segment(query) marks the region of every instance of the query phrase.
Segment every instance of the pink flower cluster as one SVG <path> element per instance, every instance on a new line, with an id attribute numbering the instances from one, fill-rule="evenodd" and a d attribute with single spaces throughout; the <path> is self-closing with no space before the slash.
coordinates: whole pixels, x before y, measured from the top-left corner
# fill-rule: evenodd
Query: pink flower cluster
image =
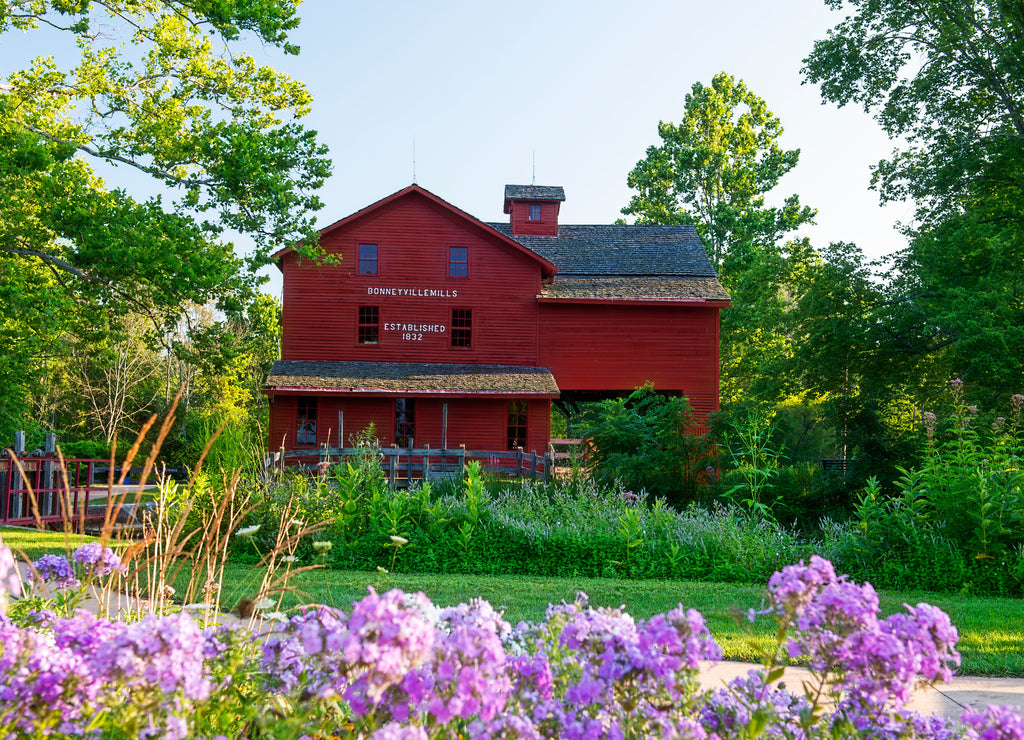
<path id="1" fill-rule="evenodd" d="M 773 575 L 769 583 L 769 612 L 793 633 L 788 643 L 789 657 L 796 659 L 805 659 L 810 668 L 843 692 L 841 711 L 873 715 L 902 711 L 917 683 L 940 680 L 949 682 L 961 659 L 955 648 L 959 635 L 944 612 L 925 603 L 883 619 L 878 619 L 879 601 L 871 584 L 856 585 L 845 577 L 837 577 L 830 562 L 815 556 L 806 564 L 792 565 Z"/>

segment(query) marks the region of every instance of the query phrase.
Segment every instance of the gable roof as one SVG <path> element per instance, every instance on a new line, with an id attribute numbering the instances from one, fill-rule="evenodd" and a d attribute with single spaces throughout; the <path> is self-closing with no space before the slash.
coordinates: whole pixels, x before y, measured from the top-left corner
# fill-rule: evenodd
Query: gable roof
<path id="1" fill-rule="evenodd" d="M 512 236 L 510 224 L 490 223 L 491 227 L 513 238 L 558 266 L 558 274 L 552 282 L 544 285 L 540 298 L 552 300 L 681 301 L 712 301 L 724 304 L 730 300 L 709 259 L 705 248 L 693 226 L 605 225 L 560 225 L 557 236 Z"/>
<path id="2" fill-rule="evenodd" d="M 375 202 L 319 230 L 320 239 L 335 231 L 373 214 L 402 198 L 419 196 L 446 212 L 465 222 L 467 226 L 501 242 L 541 265 L 543 274 L 547 277 L 553 276 L 558 268 L 544 256 L 534 252 L 520 242 L 501 232 L 497 232 L 487 224 L 456 207 L 415 183 L 407 187 Z M 294 247 L 285 247 L 272 255 L 273 260 L 281 270 L 280 258 L 293 251 Z"/>
<path id="3" fill-rule="evenodd" d="M 490 223 L 491 227 L 507 235 L 557 265 L 560 277 L 572 275 L 604 275 L 635 276 L 646 275 L 704 277 L 717 278 L 717 274 L 697 233 L 693 226 L 599 225 L 560 225 L 558 236 L 512 236 L 510 224 Z"/>

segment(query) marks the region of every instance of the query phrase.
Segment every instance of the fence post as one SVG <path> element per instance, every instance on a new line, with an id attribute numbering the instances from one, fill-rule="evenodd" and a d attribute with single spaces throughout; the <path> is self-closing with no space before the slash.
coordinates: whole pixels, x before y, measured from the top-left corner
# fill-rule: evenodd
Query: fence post
<path id="1" fill-rule="evenodd" d="M 521 479 L 523 476 L 523 472 L 524 452 L 522 447 L 517 447 L 517 477 Z"/>
<path id="2" fill-rule="evenodd" d="M 535 450 L 531 450 L 531 479 L 536 481 L 537 475 L 537 455 Z"/>
<path id="3" fill-rule="evenodd" d="M 56 514 L 54 490 L 58 487 L 55 483 L 55 467 L 52 460 L 47 460 L 43 465 L 43 488 L 51 490 L 38 498 L 41 515 L 46 516 Z M 56 435 L 52 432 L 45 434 L 45 451 L 47 459 L 55 456 L 56 448 Z"/>
<path id="4" fill-rule="evenodd" d="M 466 453 L 466 449 L 465 444 L 461 444 L 459 450 L 457 454 L 457 458 L 459 462 L 459 478 L 461 479 L 464 474 L 465 466 Z"/>
<path id="5" fill-rule="evenodd" d="M 23 510 L 25 493 L 19 492 L 9 494 L 9 509 L 8 516 L 13 508 L 16 517 L 22 517 L 25 513 Z M 15 437 L 14 450 L 16 456 L 21 457 L 25 456 L 26 433 L 23 431 L 15 431 Z M 11 461 L 8 475 L 10 483 L 9 489 L 13 491 L 15 487 L 14 481 L 19 474 L 13 461 Z M 18 477 L 18 483 L 19 491 L 23 488 L 26 481 Z"/>
<path id="6" fill-rule="evenodd" d="M 389 484 L 392 490 L 395 490 L 397 479 L 397 462 L 398 458 L 397 449 L 398 449 L 396 445 L 391 445 L 394 449 L 393 453 L 389 455 Z"/>

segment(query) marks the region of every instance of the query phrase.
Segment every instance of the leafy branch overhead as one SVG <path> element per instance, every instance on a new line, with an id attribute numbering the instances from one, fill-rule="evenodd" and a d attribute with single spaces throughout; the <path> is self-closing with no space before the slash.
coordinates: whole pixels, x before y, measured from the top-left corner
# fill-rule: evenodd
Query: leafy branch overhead
<path id="1" fill-rule="evenodd" d="M 856 103 L 872 114 L 900 147 L 875 167 L 873 185 L 883 200 L 916 202 L 915 222 L 904 227 L 909 246 L 895 256 L 891 319 L 887 324 L 894 354 L 918 357 L 934 364 L 933 378 L 963 377 L 993 397 L 1015 393 L 1024 381 L 1024 367 L 1019 350 L 1024 338 L 1024 132 L 1024 5 L 996 0 L 923 0 L 911 3 L 892 0 L 828 0 L 831 8 L 848 11 L 804 61 L 804 80 L 819 85 L 823 99 L 841 105 Z"/>
<path id="2" fill-rule="evenodd" d="M 0 206 L 5 216 L 0 228 L 0 251 L 17 260 L 19 275 L 43 268 L 77 300 L 138 311 L 141 306 L 157 317 L 176 313 L 183 302 L 228 302 L 246 295 L 258 283 L 252 270 L 266 263 L 272 250 L 301 241 L 310 255 L 317 255 L 312 213 L 321 206 L 315 193 L 330 172 L 325 148 L 299 123 L 311 105 L 306 87 L 230 46 L 245 34 L 290 54 L 299 51 L 286 42 L 286 32 L 297 25 L 296 3 L 289 0 L 188 0 L 117 0 L 110 2 L 23 0 L 0 8 L 0 33 L 60 34 L 75 53 L 26 59 L 22 70 L 9 75 L 0 95 Z M 256 247 L 245 261 L 235 256 L 230 237 L 243 233 Z M 141 201 L 136 193 L 155 193 Z M 75 59 L 65 67 L 57 59 Z"/>

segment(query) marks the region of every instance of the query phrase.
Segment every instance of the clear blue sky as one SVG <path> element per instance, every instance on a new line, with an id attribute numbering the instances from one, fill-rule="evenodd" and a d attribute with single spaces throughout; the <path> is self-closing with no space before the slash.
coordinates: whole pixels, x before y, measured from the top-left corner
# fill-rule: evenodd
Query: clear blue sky
<path id="1" fill-rule="evenodd" d="M 855 241 L 872 257 L 891 253 L 904 245 L 892 225 L 913 215 L 909 203 L 880 208 L 876 194 L 868 190 L 871 165 L 894 148 L 870 117 L 859 110 L 822 105 L 817 88 L 801 84 L 800 67 L 812 44 L 842 17 L 827 10 L 822 0 L 719 0 L 715 3 L 662 0 L 523 0 L 499 3 L 477 0 L 345 2 L 306 0 L 300 7 L 302 25 L 292 37 L 303 49 L 299 57 L 286 57 L 273 48 L 250 48 L 259 63 L 270 64 L 307 83 L 316 101 L 307 122 L 330 148 L 335 170 L 321 196 L 326 206 L 317 219 L 324 226 L 413 182 L 413 146 L 417 183 L 482 220 L 505 220 L 501 210 L 505 183 L 531 183 L 534 157 L 537 184 L 563 186 L 567 196 L 560 215 L 563 223 L 611 223 L 630 198 L 625 176 L 657 138 L 658 120 L 681 120 L 684 96 L 696 80 L 707 84 L 719 70 L 743 79 L 783 121 L 783 146 L 801 149 L 800 164 L 780 183 L 778 200 L 794 192 L 819 211 L 818 226 L 805 230 L 815 243 Z M 0 75 L 23 65 L 22 53 L 41 53 L 38 37 L 5 37 L 0 52 Z"/>
<path id="2" fill-rule="evenodd" d="M 907 203 L 881 208 L 876 194 L 868 190 L 870 166 L 894 147 L 863 110 L 822 105 L 817 87 L 801 84 L 802 59 L 841 15 L 829 11 L 821 0 L 685 2 L 669 0 L 562 0 L 503 2 L 464 0 L 341 3 L 308 0 L 299 7 L 304 22 L 294 38 L 302 48 L 300 57 L 275 64 L 308 84 L 316 100 L 310 124 L 330 147 L 335 171 L 323 194 L 325 225 L 413 182 L 413 145 L 417 183 L 482 220 L 500 220 L 504 184 L 531 182 L 534 157 L 537 184 L 565 186 L 564 223 L 610 223 L 630 198 L 625 176 L 657 139 L 658 120 L 681 120 L 684 96 L 696 80 L 706 84 L 721 70 L 743 79 L 780 118 L 785 128 L 783 146 L 802 149 L 800 163 L 780 184 L 779 199 L 793 192 L 819 211 L 818 226 L 806 230 L 815 242 L 855 241 L 872 257 L 890 253 L 904 245 L 893 222 L 912 218 L 912 209 Z"/>

